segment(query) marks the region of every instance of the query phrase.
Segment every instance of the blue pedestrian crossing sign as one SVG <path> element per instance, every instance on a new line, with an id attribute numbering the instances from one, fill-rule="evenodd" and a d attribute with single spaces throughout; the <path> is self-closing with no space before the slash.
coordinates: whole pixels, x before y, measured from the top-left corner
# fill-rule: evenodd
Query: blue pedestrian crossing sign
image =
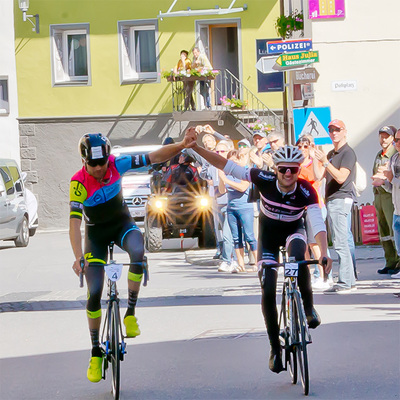
<path id="1" fill-rule="evenodd" d="M 332 144 L 328 130 L 328 125 L 331 120 L 331 112 L 330 107 L 311 107 L 309 108 L 298 108 L 293 110 L 294 129 L 295 139 L 297 141 L 299 137 L 305 134 L 309 134 L 313 136 L 316 145 Z"/>

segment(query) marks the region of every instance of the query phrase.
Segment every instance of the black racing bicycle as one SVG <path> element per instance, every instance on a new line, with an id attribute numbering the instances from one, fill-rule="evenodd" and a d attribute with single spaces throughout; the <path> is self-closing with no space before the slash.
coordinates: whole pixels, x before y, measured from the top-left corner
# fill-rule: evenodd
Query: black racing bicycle
<path id="1" fill-rule="evenodd" d="M 124 355 L 127 353 L 125 339 L 122 329 L 119 304 L 120 300 L 118 296 L 117 283 L 121 276 L 123 266 L 132 265 L 128 263 L 119 264 L 113 258 L 114 241 L 109 244 L 109 263 L 104 265 L 98 264 L 104 267 L 105 272 L 107 276 L 108 296 L 106 313 L 102 329 L 100 346 L 102 351 L 103 365 L 102 378 L 106 380 L 106 373 L 111 363 L 111 372 L 112 392 L 115 400 L 119 400 L 120 390 L 120 381 L 121 369 L 120 364 L 124 359 Z M 147 286 L 147 282 L 149 278 L 147 263 L 147 258 L 144 256 L 143 265 L 144 279 L 143 286 Z M 80 286 L 83 287 L 83 274 L 80 274 Z M 81 263 L 81 268 L 85 265 Z"/>
<path id="2" fill-rule="evenodd" d="M 281 248 L 280 252 L 284 261 L 283 263 L 278 264 L 278 266 L 283 266 L 285 278 L 283 283 L 281 307 L 279 320 L 280 334 L 280 342 L 284 359 L 284 370 L 289 370 L 292 383 L 296 385 L 299 371 L 305 396 L 309 394 L 310 381 L 309 374 L 309 365 L 307 347 L 312 341 L 300 292 L 298 288 L 297 280 L 299 268 L 303 268 L 313 264 L 318 264 L 318 260 L 292 261 L 287 255 L 285 248 Z"/>

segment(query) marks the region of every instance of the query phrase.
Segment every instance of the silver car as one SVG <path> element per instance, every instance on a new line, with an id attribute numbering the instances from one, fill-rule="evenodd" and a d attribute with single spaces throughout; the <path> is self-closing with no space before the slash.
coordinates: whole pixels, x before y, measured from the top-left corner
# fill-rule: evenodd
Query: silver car
<path id="1" fill-rule="evenodd" d="M 6 159 L 0 159 L 0 240 L 14 240 L 16 247 L 26 247 L 29 242 L 29 215 L 26 200 L 26 195 L 24 182 L 18 166 L 14 160 Z"/>

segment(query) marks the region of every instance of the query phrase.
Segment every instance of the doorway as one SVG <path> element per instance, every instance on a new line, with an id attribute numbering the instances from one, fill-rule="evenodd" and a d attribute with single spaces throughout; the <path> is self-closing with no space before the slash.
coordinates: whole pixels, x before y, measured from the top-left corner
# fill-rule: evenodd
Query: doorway
<path id="1" fill-rule="evenodd" d="M 240 20 L 223 20 L 223 24 L 221 20 L 205 21 L 204 20 L 196 22 L 196 42 L 201 52 L 205 53 L 209 59 L 214 69 L 223 71 L 227 70 L 240 81 L 241 69 L 240 56 L 241 52 L 239 39 L 240 29 Z M 223 74 L 219 74 L 211 84 L 212 100 L 213 105 L 221 105 L 220 99 L 224 94 L 228 97 L 232 97 L 233 93 L 237 93 L 238 88 L 224 85 L 223 78 Z"/>

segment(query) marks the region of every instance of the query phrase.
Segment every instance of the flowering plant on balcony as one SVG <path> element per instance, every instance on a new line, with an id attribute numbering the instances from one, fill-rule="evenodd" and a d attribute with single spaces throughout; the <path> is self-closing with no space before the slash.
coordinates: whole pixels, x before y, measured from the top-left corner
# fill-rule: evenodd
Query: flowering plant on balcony
<path id="1" fill-rule="evenodd" d="M 297 31 L 301 31 L 301 37 L 305 33 L 303 32 L 304 26 L 304 20 L 303 13 L 299 12 L 296 10 L 288 16 L 283 15 L 279 17 L 276 21 L 275 26 L 277 32 L 280 37 L 284 38 L 290 38 L 293 32 Z"/>
<path id="2" fill-rule="evenodd" d="M 232 109 L 243 109 L 247 107 L 248 103 L 248 102 L 235 97 L 235 95 L 232 95 L 232 98 L 228 98 L 227 96 L 223 96 L 220 100 L 222 105 Z"/>
<path id="3" fill-rule="evenodd" d="M 276 128 L 272 125 L 265 123 L 258 119 L 255 122 L 247 124 L 247 127 L 254 132 L 257 131 L 265 132 L 267 134 L 271 132 L 271 131 L 275 129 Z"/>
<path id="4" fill-rule="evenodd" d="M 173 69 L 169 71 L 163 71 L 161 75 L 163 79 L 164 78 L 170 78 L 175 77 L 180 78 L 199 77 L 199 78 L 203 77 L 214 78 L 221 72 L 218 70 L 209 70 L 203 69 L 199 70 L 195 69 L 181 71 L 175 74 Z"/>

